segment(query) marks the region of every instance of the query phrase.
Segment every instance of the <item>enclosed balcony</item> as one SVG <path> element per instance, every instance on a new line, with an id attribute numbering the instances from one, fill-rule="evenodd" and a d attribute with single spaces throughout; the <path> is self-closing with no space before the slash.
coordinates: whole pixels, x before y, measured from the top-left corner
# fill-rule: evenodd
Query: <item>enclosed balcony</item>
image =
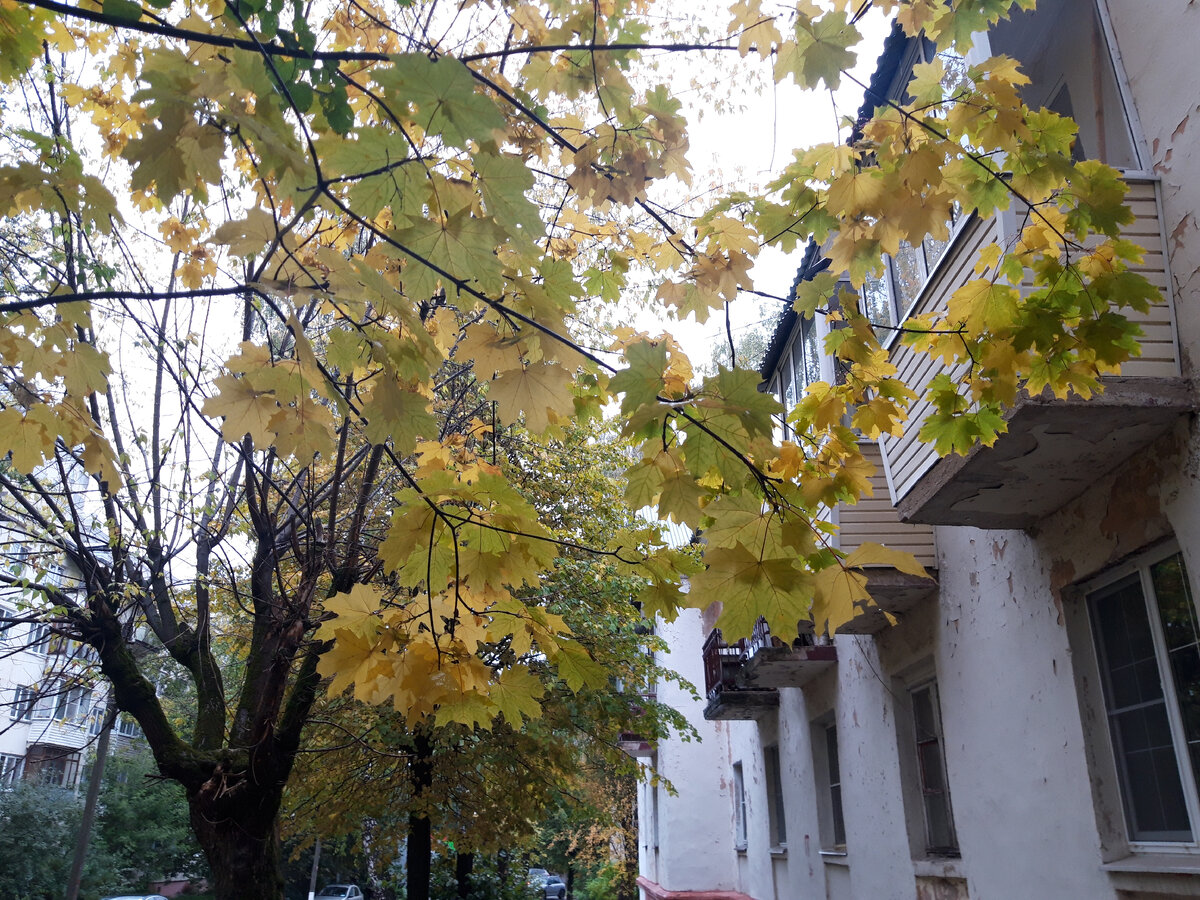
<path id="1" fill-rule="evenodd" d="M 840 503 L 830 512 L 830 517 L 839 527 L 833 541 L 834 547 L 848 554 L 865 543 L 876 543 L 912 554 L 926 569 L 930 577 L 924 578 L 904 573 L 890 567 L 872 566 L 863 570 L 867 577 L 867 588 L 877 605 L 863 609 L 851 620 L 838 628 L 838 633 L 872 634 L 889 626 L 884 612 L 901 617 L 922 600 L 936 593 L 937 552 L 933 528 L 928 524 L 902 522 L 892 502 L 880 449 L 877 444 L 863 443 L 862 450 L 865 458 L 875 466 L 875 473 L 871 476 L 872 494 L 854 504 Z"/>
<path id="2" fill-rule="evenodd" d="M 1075 396 L 1061 401 L 1048 395 L 1022 396 L 1007 413 L 1008 430 L 991 448 L 977 447 L 967 455 L 939 458 L 932 447 L 916 439 L 930 406 L 922 401 L 915 405 L 903 437 L 882 440 L 883 462 L 899 518 L 908 522 L 1000 528 L 1026 528 L 1062 507 L 1110 471 L 1164 433 L 1195 406 L 1187 383 L 1181 378 L 1174 309 L 1165 252 L 1158 179 L 1130 176 L 1128 198 L 1135 217 L 1123 235 L 1145 249 L 1144 262 L 1134 268 L 1159 288 L 1162 300 L 1146 314 L 1131 315 L 1142 328 L 1141 355 L 1126 363 L 1120 376 L 1104 377 L 1105 391 L 1086 401 Z M 991 220 L 968 220 L 916 301 L 913 315 L 942 309 L 955 289 L 973 277 L 978 250 L 993 243 L 1006 244 L 1019 230 L 1015 212 Z M 942 368 L 938 362 L 896 343 L 891 354 L 900 376 L 920 394 Z"/>

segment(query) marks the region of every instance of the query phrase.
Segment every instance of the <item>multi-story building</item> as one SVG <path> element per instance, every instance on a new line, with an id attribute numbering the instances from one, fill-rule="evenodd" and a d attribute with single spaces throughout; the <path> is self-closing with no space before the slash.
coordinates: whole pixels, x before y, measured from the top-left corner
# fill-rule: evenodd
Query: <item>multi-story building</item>
<path id="1" fill-rule="evenodd" d="M 35 593 L 10 585 L 0 592 L 0 790 L 22 778 L 69 788 L 77 787 L 87 755 L 95 744 L 106 719 L 107 695 L 89 670 L 95 657 L 75 642 L 56 635 L 49 626 L 34 620 L 40 601 Z M 34 582 L 70 591 L 78 581 L 66 566 L 33 558 L 26 550 L 19 532 L 5 532 L 0 552 L 7 570 Z M 113 749 L 121 747 L 141 734 L 134 720 L 121 714 L 113 724 Z"/>
<path id="2" fill-rule="evenodd" d="M 1200 617 L 1194 587 L 1200 574 L 1200 439 L 1194 424 L 1196 362 L 1200 359 L 1200 141 L 1200 94 L 1186 75 L 1200 25 L 1200 7 L 1184 0 L 1040 0 L 1037 11 L 1017 16 L 982 40 L 977 52 L 1016 56 L 1032 79 L 1026 102 L 1071 114 L 1080 125 L 1078 150 L 1124 170 L 1135 220 L 1126 233 L 1147 250 L 1141 269 L 1161 290 L 1160 302 L 1142 320 L 1142 352 L 1094 400 L 1023 398 L 1010 412 L 1008 434 L 964 457 L 940 458 L 914 437 L 886 438 L 873 451 L 878 468 L 874 497 L 836 510 L 843 550 L 869 539 L 911 550 L 936 576 L 925 583 L 884 568 L 869 572 L 871 593 L 898 621 L 866 613 L 828 640 L 760 633 L 733 647 L 712 632 L 714 609 L 658 625 L 671 650 L 664 661 L 707 692 L 700 703 L 664 684 L 657 697 L 686 711 L 703 740 L 640 747 L 678 794 L 646 782 L 639 793 L 641 887 L 646 898 L 782 898 L 984 898 L 1159 898 L 1200 895 Z M 1021 225 L 1016 212 L 991 218 L 961 216 L 947 241 L 905 245 L 864 293 L 873 317 L 890 324 L 939 307 L 971 274 L 979 247 L 1011 238 Z M 823 324 L 787 316 L 777 331 L 763 370 L 769 388 L 790 406 L 810 380 L 834 375 L 820 352 Z M 897 99 L 929 45 L 893 35 L 871 86 Z M 918 390 L 935 374 L 935 364 L 894 343 L 891 359 Z"/>

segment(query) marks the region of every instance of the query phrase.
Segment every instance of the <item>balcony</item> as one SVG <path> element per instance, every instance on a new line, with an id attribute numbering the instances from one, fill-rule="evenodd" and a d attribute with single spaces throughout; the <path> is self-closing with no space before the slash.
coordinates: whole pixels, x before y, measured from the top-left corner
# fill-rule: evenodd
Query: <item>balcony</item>
<path id="1" fill-rule="evenodd" d="M 52 719 L 50 720 L 35 720 L 31 722 L 27 738 L 28 744 L 73 750 L 78 750 L 86 747 L 91 739 L 87 726 L 63 719 Z"/>
<path id="2" fill-rule="evenodd" d="M 803 630 L 790 644 L 771 633 L 764 619 L 760 618 L 748 643 L 748 654 L 740 677 L 745 684 L 758 688 L 802 687 L 837 662 L 836 648 L 830 643 L 817 644 L 811 633 L 811 623 L 802 623 Z"/>
<path id="3" fill-rule="evenodd" d="M 817 645 L 812 637 L 810 622 L 806 634 L 797 629 L 797 636 L 790 644 L 771 634 L 765 620 L 760 617 L 750 638 L 727 644 L 719 629 L 713 629 L 702 648 L 707 704 L 703 715 L 709 720 L 758 720 L 778 706 L 778 687 L 801 687 L 836 663 L 836 649 L 830 644 Z"/>
<path id="4" fill-rule="evenodd" d="M 638 732 L 625 731 L 619 733 L 616 744 L 619 749 L 635 759 L 653 757 L 657 750 L 657 742 L 646 737 Z M 643 692 L 638 695 L 643 701 L 652 702 L 656 700 L 656 693 L 652 690 Z M 644 715 L 644 707 L 637 703 L 633 703 L 630 708 L 635 718 Z"/>
<path id="5" fill-rule="evenodd" d="M 861 611 L 851 620 L 837 629 L 839 633 L 866 634 L 878 632 L 889 626 L 884 612 L 901 617 L 922 600 L 936 593 L 938 583 L 936 579 L 937 553 L 933 527 L 928 524 L 903 522 L 892 504 L 881 451 L 877 444 L 863 443 L 861 447 L 864 457 L 876 467 L 870 479 L 872 494 L 855 504 L 840 503 L 830 513 L 830 518 L 839 528 L 832 541 L 834 547 L 846 553 L 852 552 L 864 543 L 872 542 L 911 553 L 930 573 L 930 579 L 913 576 L 889 567 L 866 567 L 867 588 L 877 605 Z"/>
<path id="6" fill-rule="evenodd" d="M 1007 413 L 1008 430 L 991 448 L 975 447 L 968 455 L 939 458 L 932 447 L 916 440 L 929 407 L 923 400 L 914 405 L 905 435 L 880 442 L 892 499 L 903 522 L 1000 528 L 1026 528 L 1053 513 L 1169 429 L 1196 406 L 1180 369 L 1157 179 L 1129 177 L 1128 201 L 1136 217 L 1123 234 L 1146 249 L 1144 262 L 1135 268 L 1162 291 L 1162 301 L 1147 314 L 1132 314 L 1142 329 L 1141 355 L 1126 363 L 1120 376 L 1104 378 L 1105 391 L 1091 399 L 1023 396 Z M 970 220 L 916 302 L 913 315 L 941 309 L 955 288 L 972 278 L 977 252 L 986 245 L 1009 242 L 1017 231 L 1015 212 L 988 220 Z M 901 377 L 921 395 L 940 364 L 897 343 L 890 356 Z"/>

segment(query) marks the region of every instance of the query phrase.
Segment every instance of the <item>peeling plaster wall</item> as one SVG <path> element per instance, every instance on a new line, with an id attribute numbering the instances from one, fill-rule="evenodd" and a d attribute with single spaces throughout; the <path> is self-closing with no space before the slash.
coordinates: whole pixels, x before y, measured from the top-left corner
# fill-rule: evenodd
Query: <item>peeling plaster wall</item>
<path id="1" fill-rule="evenodd" d="M 838 651 L 838 698 L 836 716 L 838 733 L 846 839 L 852 897 L 915 900 L 915 885 L 907 834 L 897 760 L 897 744 L 892 695 L 882 670 L 874 637 L 839 635 L 835 641 Z"/>
<path id="2" fill-rule="evenodd" d="M 1112 889 L 1099 868 L 1100 851 L 1083 751 L 1083 736 L 1066 632 L 1049 585 L 1051 575 L 1038 542 L 1023 533 L 954 528 L 940 530 L 938 537 L 942 555 L 939 637 L 933 642 L 941 701 L 945 757 L 962 859 L 972 897 L 1112 897 Z"/>
<path id="3" fill-rule="evenodd" d="M 677 685 L 669 682 L 658 685 L 658 699 L 684 713 L 702 740 L 686 742 L 676 740 L 660 742 L 657 758 L 658 771 L 678 792 L 674 797 L 663 787 L 658 787 L 659 840 L 657 856 L 654 851 L 652 829 L 646 827 L 652 820 L 652 787 L 644 784 L 639 791 L 639 852 L 641 873 L 669 890 L 733 890 L 737 882 L 733 836 L 732 771 L 729 765 L 727 723 L 709 722 L 703 718 L 703 701 L 696 701 Z M 659 623 L 658 632 L 671 648 L 663 662 L 703 692 L 704 681 L 701 648 L 708 629 L 698 611 L 688 610 L 672 624 Z"/>

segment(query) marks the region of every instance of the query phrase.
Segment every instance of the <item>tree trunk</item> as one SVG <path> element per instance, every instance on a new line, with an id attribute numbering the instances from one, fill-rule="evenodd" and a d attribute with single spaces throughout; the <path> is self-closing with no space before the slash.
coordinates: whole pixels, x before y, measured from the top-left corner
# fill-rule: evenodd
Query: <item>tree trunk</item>
<path id="1" fill-rule="evenodd" d="M 409 826 L 406 879 L 407 900 L 429 900 L 430 894 L 432 839 L 432 828 L 429 816 L 413 812 L 409 817 Z M 419 810 L 421 801 L 432 784 L 432 746 L 427 733 L 419 731 L 414 734 L 414 752 L 411 773 L 414 800 Z"/>
<path id="2" fill-rule="evenodd" d="M 471 885 L 471 874 L 473 869 L 474 857 L 473 853 L 456 853 L 455 866 L 457 893 L 460 898 L 465 898 L 469 896 Z"/>
<path id="3" fill-rule="evenodd" d="M 214 805 L 189 797 L 190 817 L 193 830 L 209 862 L 213 879 L 212 886 L 216 900 L 283 900 L 284 884 L 281 869 L 279 834 L 275 815 L 265 822 L 261 812 L 250 810 L 251 814 L 231 818 L 227 809 L 213 809 Z"/>

